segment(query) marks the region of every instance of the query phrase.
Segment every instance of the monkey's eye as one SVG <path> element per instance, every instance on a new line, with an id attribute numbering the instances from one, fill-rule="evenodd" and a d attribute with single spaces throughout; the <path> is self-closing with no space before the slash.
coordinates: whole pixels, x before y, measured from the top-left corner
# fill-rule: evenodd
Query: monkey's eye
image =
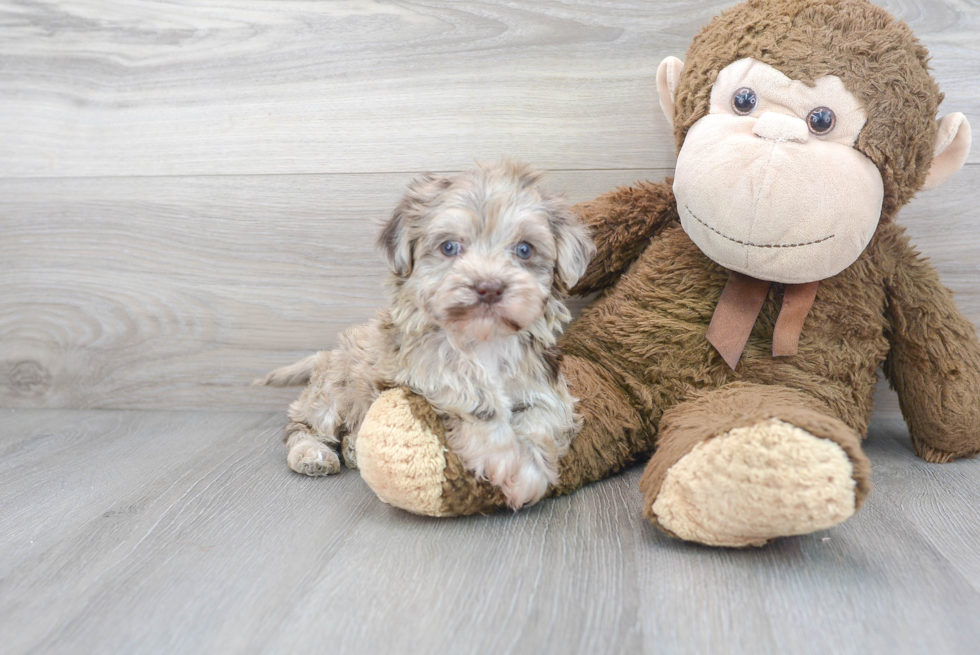
<path id="1" fill-rule="evenodd" d="M 441 253 L 447 257 L 454 257 L 460 254 L 462 248 L 460 243 L 455 241 L 447 241 L 441 244 L 440 249 Z"/>
<path id="2" fill-rule="evenodd" d="M 820 135 L 828 133 L 834 128 L 836 121 L 836 117 L 833 111 L 826 107 L 819 107 L 812 110 L 807 117 L 807 122 L 809 129 L 812 133 Z"/>
<path id="3" fill-rule="evenodd" d="M 532 245 L 526 242 L 521 242 L 515 246 L 514 252 L 516 256 L 521 259 L 528 259 L 532 256 L 534 249 Z"/>
<path id="4" fill-rule="evenodd" d="M 758 100 L 756 93 L 751 88 L 743 87 L 736 91 L 732 98 L 732 105 L 735 112 L 741 115 L 749 115 L 756 107 Z"/>

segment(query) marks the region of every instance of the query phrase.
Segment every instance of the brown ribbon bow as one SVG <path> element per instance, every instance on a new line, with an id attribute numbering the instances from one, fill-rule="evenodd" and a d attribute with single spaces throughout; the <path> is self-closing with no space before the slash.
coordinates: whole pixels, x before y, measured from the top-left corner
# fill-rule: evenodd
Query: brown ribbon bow
<path id="1" fill-rule="evenodd" d="M 713 314 L 706 336 L 708 341 L 712 344 L 731 368 L 735 369 L 766 298 L 772 283 L 732 271 Z M 783 301 L 773 333 L 773 357 L 797 355 L 800 334 L 805 320 L 814 301 L 819 281 L 802 284 L 786 284 L 784 288 Z"/>

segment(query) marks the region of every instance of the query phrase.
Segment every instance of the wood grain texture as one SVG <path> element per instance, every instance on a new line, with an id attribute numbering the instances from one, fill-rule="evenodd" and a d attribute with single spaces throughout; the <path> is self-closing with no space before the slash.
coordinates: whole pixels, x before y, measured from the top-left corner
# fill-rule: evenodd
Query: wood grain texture
<path id="1" fill-rule="evenodd" d="M 667 538 L 640 519 L 639 468 L 519 513 L 457 519 L 419 518 L 381 504 L 353 471 L 322 480 L 289 473 L 276 433 L 284 418 L 280 413 L 2 410 L 0 416 L 0 639 L 6 653 L 314 653 L 675 653 L 973 653 L 980 640 L 980 575 L 976 527 L 980 522 L 980 459 L 935 466 L 914 458 L 901 423 L 876 420 L 866 448 L 873 464 L 875 491 L 854 518 L 832 530 L 743 551 L 697 547 Z"/>
<path id="2" fill-rule="evenodd" d="M 370 1 L 258 3 L 236 0 L 153 2 L 128 0 L 0 2 L 0 177 L 44 177 L 384 172 L 464 167 L 473 157 L 490 158 L 506 153 L 555 169 L 659 168 L 673 166 L 673 142 L 654 93 L 656 67 L 666 55 L 684 56 L 693 34 L 732 0 L 669 1 L 381 2 Z M 980 120 L 980 6 L 965 0 L 887 0 L 879 3 L 907 22 L 931 51 L 936 76 L 947 95 L 944 111 L 961 111 Z M 980 163 L 980 149 L 975 149 L 970 161 Z"/>
<path id="3" fill-rule="evenodd" d="M 249 388 L 250 379 L 317 349 L 333 347 L 337 334 L 354 322 L 366 320 L 383 302 L 384 265 L 372 246 L 377 223 L 389 214 L 411 174 L 362 175 L 0 180 L 0 376 L 0 406 L 108 408 L 202 408 L 279 409 L 295 395 L 294 391 Z M 980 236 L 976 230 L 976 190 L 980 188 L 980 166 L 968 166 L 942 189 L 922 194 L 899 217 L 957 295 L 961 309 L 980 324 Z M 670 170 L 553 172 L 547 185 L 577 202 L 640 179 L 662 180 Z M 883 393 L 886 408 L 896 412 L 894 399 Z"/>

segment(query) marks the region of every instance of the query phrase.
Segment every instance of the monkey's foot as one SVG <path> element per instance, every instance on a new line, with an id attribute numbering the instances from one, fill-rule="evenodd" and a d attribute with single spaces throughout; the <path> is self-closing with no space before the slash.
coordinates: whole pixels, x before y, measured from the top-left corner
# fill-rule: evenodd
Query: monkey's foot
<path id="1" fill-rule="evenodd" d="M 485 481 L 478 480 L 462 466 L 457 456 L 447 446 L 444 426 L 425 399 L 404 389 L 393 389 L 383 393 L 372 405 L 363 422 L 355 442 L 356 460 L 363 479 L 382 501 L 413 513 L 432 516 L 453 516 L 492 512 L 506 505 L 502 492 Z"/>
<path id="2" fill-rule="evenodd" d="M 645 512 L 655 524 L 674 536 L 708 545 L 731 547 L 759 546 L 777 537 L 805 534 L 829 528 L 851 517 L 858 503 L 853 465 L 847 453 L 833 440 L 818 437 L 799 427 L 777 419 L 772 418 L 747 426 L 734 428 L 721 435 L 700 442 L 667 469 L 658 488 L 650 488 L 651 476 L 644 474 Z M 656 454 L 648 470 L 656 463 Z"/>

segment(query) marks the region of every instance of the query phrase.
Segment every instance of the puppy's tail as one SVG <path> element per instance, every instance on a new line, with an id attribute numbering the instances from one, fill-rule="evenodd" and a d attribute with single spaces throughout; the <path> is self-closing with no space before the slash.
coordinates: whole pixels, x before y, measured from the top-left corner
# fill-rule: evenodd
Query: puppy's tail
<path id="1" fill-rule="evenodd" d="M 291 365 L 275 369 L 262 378 L 255 379 L 252 383 L 253 386 L 261 386 L 284 387 L 305 385 L 310 379 L 319 358 L 323 358 L 322 366 L 329 362 L 329 352 L 318 352 Z"/>

